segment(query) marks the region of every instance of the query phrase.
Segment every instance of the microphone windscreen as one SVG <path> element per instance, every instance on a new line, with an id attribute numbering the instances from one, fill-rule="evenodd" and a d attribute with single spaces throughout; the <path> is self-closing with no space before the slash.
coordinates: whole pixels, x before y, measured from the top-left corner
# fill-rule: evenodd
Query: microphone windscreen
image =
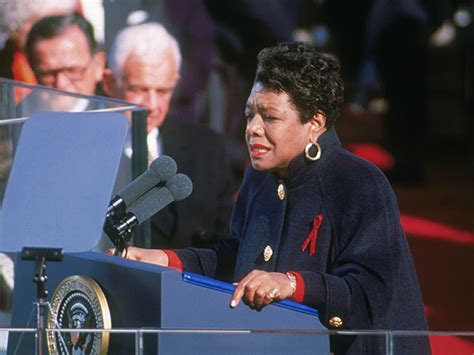
<path id="1" fill-rule="evenodd" d="M 116 194 L 125 202 L 125 206 L 129 206 L 133 203 L 142 195 L 147 191 L 153 187 L 161 182 L 155 171 L 148 169 L 142 174 L 137 178 L 132 181 L 120 191 Z"/>
<path id="2" fill-rule="evenodd" d="M 179 201 L 184 199 L 188 197 L 192 193 L 193 187 L 192 182 L 188 176 L 183 174 L 177 174 L 166 182 L 166 186 L 169 190 L 173 197 L 175 201 Z"/>
<path id="3" fill-rule="evenodd" d="M 151 189 L 144 195 L 137 200 L 127 211 L 130 212 L 136 216 L 139 224 L 140 224 L 150 218 L 156 213 L 169 204 L 174 201 L 173 196 L 167 187 L 165 186 L 160 188 L 156 187 Z"/>
<path id="4" fill-rule="evenodd" d="M 163 155 L 153 161 L 150 165 L 150 169 L 156 172 L 161 181 L 165 182 L 175 175 L 177 171 L 177 166 L 175 161 L 169 156 Z"/>
<path id="5" fill-rule="evenodd" d="M 142 195 L 157 185 L 165 182 L 177 172 L 176 164 L 174 160 L 168 156 L 163 156 L 154 160 L 148 169 L 142 174 L 131 182 L 124 188 L 116 194 L 118 195 L 124 202 L 127 207 L 134 203 Z"/>

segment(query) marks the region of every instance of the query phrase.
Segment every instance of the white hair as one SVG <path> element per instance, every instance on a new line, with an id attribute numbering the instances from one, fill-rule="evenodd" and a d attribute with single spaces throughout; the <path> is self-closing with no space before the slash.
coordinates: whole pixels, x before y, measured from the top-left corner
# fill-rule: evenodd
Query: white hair
<path id="1" fill-rule="evenodd" d="M 27 22 L 33 18 L 38 18 L 50 15 L 52 14 L 67 13 L 73 12 L 77 4 L 77 0 L 0 0 L 0 31 L 9 36 L 11 36 L 17 32 L 25 22 Z"/>
<path id="2" fill-rule="evenodd" d="M 128 57 L 133 54 L 136 55 L 146 62 L 148 57 L 151 60 L 155 60 L 171 49 L 178 71 L 181 65 L 181 55 L 178 43 L 174 37 L 160 24 L 156 22 L 151 22 L 127 27 L 120 31 L 116 37 L 109 53 L 108 60 L 108 64 L 115 78 L 120 81 L 122 78 L 124 64 Z"/>

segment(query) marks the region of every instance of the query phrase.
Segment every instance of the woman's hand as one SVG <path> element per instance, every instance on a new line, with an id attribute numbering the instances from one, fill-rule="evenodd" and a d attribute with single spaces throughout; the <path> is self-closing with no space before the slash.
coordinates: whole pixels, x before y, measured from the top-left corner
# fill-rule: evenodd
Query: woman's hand
<path id="1" fill-rule="evenodd" d="M 159 249 L 146 249 L 135 247 L 128 247 L 127 251 L 123 251 L 122 256 L 128 259 L 133 260 L 155 264 L 167 267 L 169 263 L 168 257 L 166 253 Z M 110 255 L 114 255 L 116 249 L 112 248 L 107 250 L 106 254 Z"/>
<path id="2" fill-rule="evenodd" d="M 237 307 L 241 300 L 252 308 L 259 309 L 275 301 L 283 300 L 292 296 L 294 292 L 289 279 L 285 273 L 269 272 L 258 270 L 253 270 L 242 279 L 238 284 L 232 296 L 230 305 L 232 308 Z"/>

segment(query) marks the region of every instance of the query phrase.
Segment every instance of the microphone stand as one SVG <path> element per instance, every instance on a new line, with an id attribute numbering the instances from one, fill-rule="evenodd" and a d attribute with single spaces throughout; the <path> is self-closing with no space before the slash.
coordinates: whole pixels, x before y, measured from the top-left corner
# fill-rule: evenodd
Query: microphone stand
<path id="1" fill-rule="evenodd" d="M 112 213 L 108 213 L 105 221 L 103 229 L 114 245 L 115 247 L 115 256 L 122 255 L 123 250 L 127 249 L 129 241 L 130 241 L 135 227 L 138 223 L 138 221 L 134 215 L 133 218 L 125 218 L 121 220 L 118 220 L 117 215 Z"/>
<path id="2" fill-rule="evenodd" d="M 33 282 L 37 284 L 37 331 L 35 339 L 36 354 L 42 355 L 43 351 L 43 346 L 45 331 L 46 307 L 50 304 L 47 300 L 48 293 L 45 284 L 48 279 L 46 273 L 47 265 L 47 261 L 59 262 L 63 260 L 64 253 L 62 248 L 50 248 L 28 247 L 23 247 L 21 254 L 21 258 L 24 260 L 30 260 L 35 261 L 35 264 L 33 276 Z"/>

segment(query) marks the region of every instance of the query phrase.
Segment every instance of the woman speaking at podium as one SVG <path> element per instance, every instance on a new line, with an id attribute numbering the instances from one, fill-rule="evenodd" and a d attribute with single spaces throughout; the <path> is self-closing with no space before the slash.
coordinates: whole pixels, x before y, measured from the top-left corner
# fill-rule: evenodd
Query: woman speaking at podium
<path id="1" fill-rule="evenodd" d="M 236 308 L 241 301 L 256 310 L 276 301 L 289 298 L 318 309 L 321 322 L 331 329 L 427 330 L 419 286 L 410 251 L 399 221 L 399 213 L 395 196 L 383 173 L 370 163 L 355 156 L 343 149 L 333 126 L 343 104 L 343 83 L 340 77 L 338 61 L 332 56 L 318 52 L 306 43 L 284 43 L 260 51 L 254 84 L 245 108 L 246 130 L 245 135 L 251 162 L 245 176 L 233 211 L 230 236 L 209 249 L 152 250 L 129 247 L 127 258 L 176 268 L 231 282 L 238 283 L 229 305 Z M 331 338 L 331 350 L 337 353 L 384 353 L 385 337 L 341 337 Z M 427 338 L 407 337 L 396 344 L 398 353 L 430 353 Z"/>

